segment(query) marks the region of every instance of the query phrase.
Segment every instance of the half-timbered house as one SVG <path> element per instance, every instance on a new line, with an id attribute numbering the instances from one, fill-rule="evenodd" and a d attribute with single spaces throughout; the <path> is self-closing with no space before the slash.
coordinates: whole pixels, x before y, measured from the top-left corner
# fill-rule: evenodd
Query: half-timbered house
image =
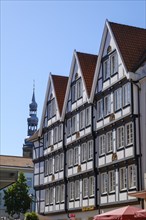
<path id="1" fill-rule="evenodd" d="M 106 21 L 104 32 L 99 53 L 99 59 L 97 64 L 94 82 L 96 82 L 93 86 L 94 93 L 91 98 L 94 103 L 94 129 L 96 138 L 96 165 L 98 170 L 97 187 L 99 190 L 99 196 L 98 201 L 100 208 L 106 211 L 110 206 L 121 205 L 136 204 L 140 202 L 136 199 L 129 196 L 129 192 L 134 192 L 140 189 L 144 185 L 143 176 L 141 170 L 142 164 L 140 140 L 141 139 L 140 126 L 140 115 L 139 108 L 140 110 L 139 95 L 139 86 L 133 77 L 138 74 L 136 71 L 139 67 L 141 59 L 146 51 L 146 30 L 110 22 Z M 139 76 L 139 78 L 144 77 L 141 72 Z"/>
<path id="2" fill-rule="evenodd" d="M 40 127 L 38 131 L 33 135 L 34 147 L 33 159 L 34 163 L 34 185 L 36 193 L 36 208 L 39 213 L 47 216 L 51 219 L 66 220 L 71 213 L 78 220 L 88 220 L 98 213 L 105 212 L 118 206 L 130 205 L 143 206 L 142 201 L 130 196 L 131 193 L 144 189 L 144 173 L 146 173 L 146 150 L 145 146 L 146 142 L 146 41 L 146 29 L 128 26 L 106 21 L 101 42 L 98 56 L 90 54 L 74 51 L 71 65 L 69 78 L 62 76 L 56 76 L 50 74 L 46 94 Z"/>

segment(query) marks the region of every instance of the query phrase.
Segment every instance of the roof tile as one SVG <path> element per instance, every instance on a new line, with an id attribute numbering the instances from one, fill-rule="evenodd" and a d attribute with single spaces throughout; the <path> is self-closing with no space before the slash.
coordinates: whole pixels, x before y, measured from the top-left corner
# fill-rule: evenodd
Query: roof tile
<path id="1" fill-rule="evenodd" d="M 90 96 L 90 94 L 92 86 L 95 70 L 98 56 L 97 55 L 89 54 L 85 53 L 77 52 L 77 55 L 79 60 L 83 75 L 86 85 L 88 96 Z"/>
<path id="2" fill-rule="evenodd" d="M 55 75 L 52 75 L 53 83 L 54 83 L 54 87 L 56 94 L 56 96 L 57 100 L 60 113 L 61 115 L 63 106 L 65 96 L 66 90 L 68 79 L 68 77 Z"/>
<path id="3" fill-rule="evenodd" d="M 123 59 L 128 71 L 132 71 L 134 72 L 138 68 L 142 61 L 145 56 L 146 52 L 146 29 L 139 28 L 131 26 L 119 24 L 111 22 L 109 22 L 110 25 L 115 38 L 119 48 L 122 55 Z"/>
<path id="4" fill-rule="evenodd" d="M 0 166 L 5 166 L 18 167 L 29 168 L 27 167 L 33 168 L 33 163 L 31 158 L 28 158 L 16 156 L 12 156 L 0 155 Z"/>

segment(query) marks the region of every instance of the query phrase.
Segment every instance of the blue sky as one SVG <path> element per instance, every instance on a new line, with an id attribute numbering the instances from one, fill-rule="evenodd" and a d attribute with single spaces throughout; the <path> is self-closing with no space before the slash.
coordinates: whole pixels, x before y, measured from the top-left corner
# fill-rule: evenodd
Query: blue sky
<path id="1" fill-rule="evenodd" d="M 78 51 L 90 53 L 94 54 L 98 54 L 102 34 L 106 18 L 107 20 L 115 22 L 139 27 L 146 28 L 146 1 L 142 0 L 122 1 L 43 1 L 25 1 L 1 0 L 1 11 L 0 15 L 1 29 L 1 66 L 0 70 L 1 80 L 1 132 L 0 143 L 1 145 L 0 154 L 21 156 L 24 139 L 27 135 L 27 118 L 29 114 L 29 103 L 31 102 L 33 86 L 33 79 L 35 82 L 36 100 L 38 104 L 38 111 L 39 123 L 41 116 L 49 72 L 60 75 L 69 75 L 70 68 L 74 49 Z"/>

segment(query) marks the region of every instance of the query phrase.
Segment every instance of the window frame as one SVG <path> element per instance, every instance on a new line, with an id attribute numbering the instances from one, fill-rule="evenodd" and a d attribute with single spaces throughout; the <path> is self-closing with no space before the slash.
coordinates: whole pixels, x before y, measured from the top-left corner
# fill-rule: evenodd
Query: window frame
<path id="1" fill-rule="evenodd" d="M 106 152 L 109 153 L 113 151 L 113 133 L 114 132 L 110 131 L 106 133 Z M 109 139 L 110 139 L 110 140 L 109 141 Z"/>
<path id="2" fill-rule="evenodd" d="M 130 122 L 126 124 L 125 125 L 125 132 L 126 136 L 125 134 L 126 138 L 125 136 L 126 143 L 126 146 L 128 146 L 132 144 L 133 144 L 134 138 L 134 133 L 133 124 L 134 123 Z"/>
<path id="3" fill-rule="evenodd" d="M 83 163 L 87 161 L 87 143 L 85 142 L 81 144 L 81 163 Z"/>
<path id="4" fill-rule="evenodd" d="M 127 82 L 124 86 L 123 84 L 122 90 L 123 100 L 122 98 L 123 103 L 123 107 L 127 107 L 126 106 L 131 104 L 131 89 L 129 81 L 128 84 Z"/>
<path id="5" fill-rule="evenodd" d="M 104 97 L 104 116 L 109 116 L 107 115 L 111 114 L 111 94 L 110 94 Z M 106 102 L 106 100 L 107 100 L 107 101 Z"/>
<path id="6" fill-rule="evenodd" d="M 98 140 L 99 146 L 99 156 L 101 156 L 105 155 L 106 151 L 106 138 L 105 134 L 101 134 L 103 135 L 100 135 L 98 139 L 99 141 Z"/>
<path id="7" fill-rule="evenodd" d="M 84 178 L 83 181 L 83 198 L 87 198 L 88 196 L 88 178 Z"/>
<path id="8" fill-rule="evenodd" d="M 98 120 L 102 119 L 104 114 L 103 105 L 103 99 L 101 99 L 97 101 L 97 120 Z"/>
<path id="9" fill-rule="evenodd" d="M 85 112 L 83 109 L 79 114 L 79 126 L 80 130 L 84 129 L 85 127 Z"/>
<path id="10" fill-rule="evenodd" d="M 117 128 L 116 131 L 116 143 L 117 149 L 122 149 L 125 145 L 125 131 L 124 126 L 121 126 Z"/>
<path id="11" fill-rule="evenodd" d="M 94 176 L 92 176 L 88 178 L 90 179 L 88 180 L 89 182 L 88 186 L 89 184 L 88 190 L 89 188 L 89 197 L 90 197 L 94 196 L 95 190 L 95 180 Z"/>
<path id="12" fill-rule="evenodd" d="M 75 191 L 74 186 L 74 182 L 70 182 L 69 185 L 69 197 L 70 201 L 74 200 Z"/>
<path id="13" fill-rule="evenodd" d="M 126 190 L 127 190 L 127 171 L 126 167 L 123 167 L 119 169 L 120 177 L 120 189 L 121 191 Z"/>
<path id="14" fill-rule="evenodd" d="M 137 179 L 136 178 L 137 174 L 136 165 L 134 164 L 132 164 L 128 166 L 128 183 L 129 189 L 134 188 L 136 188 L 137 184 Z"/>
<path id="15" fill-rule="evenodd" d="M 101 192 L 102 194 L 106 194 L 108 191 L 108 175 L 105 171 L 104 173 L 101 173 Z"/>
<path id="16" fill-rule="evenodd" d="M 115 171 L 116 170 L 112 170 L 108 172 L 108 176 L 109 182 L 108 180 L 109 184 L 109 193 L 114 192 L 115 192 L 115 182 L 116 184 L 115 180 L 116 182 L 115 176 L 116 178 Z"/>

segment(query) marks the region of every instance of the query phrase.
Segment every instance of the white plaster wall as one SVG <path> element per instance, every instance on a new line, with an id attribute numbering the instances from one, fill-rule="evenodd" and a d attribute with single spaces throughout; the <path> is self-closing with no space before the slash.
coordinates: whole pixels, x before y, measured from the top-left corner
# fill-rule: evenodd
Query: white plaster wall
<path id="1" fill-rule="evenodd" d="M 142 161 L 142 170 L 143 176 L 145 172 L 146 174 L 146 77 L 141 80 L 140 81 L 140 88 L 141 86 L 140 95 L 140 122 L 141 138 L 141 145 Z M 144 181 L 142 183 L 144 187 Z M 144 175 L 143 178 L 144 179 Z"/>

